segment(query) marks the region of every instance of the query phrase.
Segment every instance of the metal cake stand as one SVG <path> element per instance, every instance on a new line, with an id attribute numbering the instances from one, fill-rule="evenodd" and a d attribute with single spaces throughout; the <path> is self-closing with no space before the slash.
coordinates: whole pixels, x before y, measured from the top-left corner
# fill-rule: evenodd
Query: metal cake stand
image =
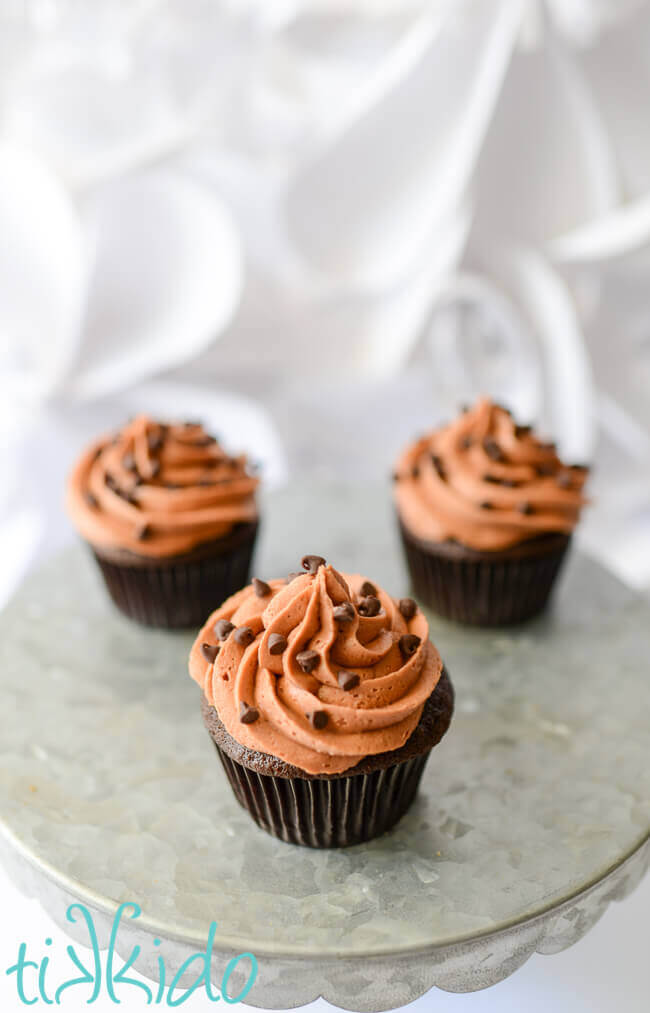
<path id="1" fill-rule="evenodd" d="M 581 939 L 613 900 L 622 898 L 639 882 L 650 861 L 650 612 L 647 601 L 632 594 L 591 561 L 573 553 L 552 608 L 541 618 L 514 630 L 479 631 L 431 618 L 431 630 L 457 689 L 457 708 L 450 732 L 432 754 L 416 804 L 393 832 L 371 843 L 340 851 L 315 851 L 281 843 L 258 829 L 232 796 L 200 718 L 198 692 L 186 673 L 190 635 L 143 630 L 113 611 L 88 555 L 77 547 L 32 575 L 0 618 L 2 733 L 0 744 L 0 850 L 14 877 L 72 937 L 87 941 L 85 926 L 65 920 L 68 903 L 81 899 L 91 912 L 103 947 L 118 903 L 139 902 L 143 913 L 118 935 L 118 951 L 125 959 L 136 942 L 143 948 L 135 966 L 154 980 L 161 952 L 169 974 L 204 945 L 210 921 L 218 922 L 214 950 L 215 981 L 234 953 L 253 951 L 260 974 L 245 1002 L 273 1008 L 301 1005 L 320 995 L 346 1009 L 375 1012 L 404 1004 L 434 986 L 453 991 L 477 990 L 507 977 L 534 952 L 552 954 Z M 293 570 L 304 552 L 321 553 L 341 569 L 366 573 L 398 596 L 408 588 L 385 487 L 292 486 L 269 497 L 255 572 L 265 578 Z"/>

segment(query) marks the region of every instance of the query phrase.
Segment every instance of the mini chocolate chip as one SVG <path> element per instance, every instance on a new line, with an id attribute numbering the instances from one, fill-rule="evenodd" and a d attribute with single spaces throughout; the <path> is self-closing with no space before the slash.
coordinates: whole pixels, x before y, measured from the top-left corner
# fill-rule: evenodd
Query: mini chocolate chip
<path id="1" fill-rule="evenodd" d="M 529 424 L 517 424 L 514 429 L 515 437 L 519 439 L 529 434 L 532 430 L 532 426 Z"/>
<path id="2" fill-rule="evenodd" d="M 518 504 L 517 510 L 524 515 L 530 515 L 534 513 L 534 509 L 531 503 L 527 501 L 524 501 Z"/>
<path id="3" fill-rule="evenodd" d="M 246 647 L 254 641 L 255 636 L 251 627 L 245 625 L 236 629 L 233 635 L 233 639 L 241 646 Z"/>
<path id="4" fill-rule="evenodd" d="M 270 655 L 277 655 L 282 654 L 288 645 L 287 639 L 284 635 L 277 633 L 270 633 L 268 640 L 268 647 Z"/>
<path id="5" fill-rule="evenodd" d="M 328 716 L 326 712 L 322 710 L 318 710 L 311 713 L 309 720 L 313 727 L 318 730 L 322 730 L 328 723 Z"/>
<path id="6" fill-rule="evenodd" d="M 320 658 L 319 654 L 316 651 L 309 649 L 300 652 L 296 655 L 296 659 L 302 671 L 307 674 L 312 672 L 318 665 Z"/>
<path id="7" fill-rule="evenodd" d="M 271 586 L 266 582 L 257 578 L 253 578 L 252 585 L 256 596 L 261 597 L 265 597 L 271 594 Z"/>
<path id="8" fill-rule="evenodd" d="M 556 477 L 556 482 L 559 488 L 563 489 L 567 489 L 571 488 L 573 480 L 570 472 L 564 471 L 559 473 Z"/>
<path id="9" fill-rule="evenodd" d="M 485 437 L 483 441 L 483 448 L 488 457 L 495 461 L 502 461 L 504 457 L 503 453 L 497 442 L 492 437 Z"/>
<path id="10" fill-rule="evenodd" d="M 106 473 L 105 478 L 105 483 L 107 487 L 113 491 L 116 491 L 118 487 L 118 483 L 114 476 L 110 473 Z"/>
<path id="11" fill-rule="evenodd" d="M 244 701 L 240 701 L 239 716 L 240 714 L 240 722 L 244 724 L 251 724 L 255 722 L 259 719 L 259 711 L 255 708 L 250 706 Z"/>
<path id="12" fill-rule="evenodd" d="M 470 435 L 465 435 L 460 442 L 460 447 L 465 450 L 469 449 L 473 444 L 473 439 Z"/>
<path id="13" fill-rule="evenodd" d="M 372 595 L 363 598 L 357 605 L 357 610 L 362 617 L 375 617 L 381 612 L 381 603 L 379 599 Z"/>
<path id="14" fill-rule="evenodd" d="M 134 455 L 131 453 L 127 453 L 122 460 L 122 464 L 125 469 L 129 471 L 136 471 L 136 463 Z"/>
<path id="15" fill-rule="evenodd" d="M 432 454 L 431 457 L 432 463 L 438 475 L 441 479 L 445 479 L 445 472 L 443 464 L 441 459 L 437 454 Z"/>
<path id="16" fill-rule="evenodd" d="M 481 481 L 494 484 L 501 484 L 502 480 L 498 477 L 490 474 L 484 474 Z"/>
<path id="17" fill-rule="evenodd" d="M 554 464 L 548 462 L 542 463 L 536 466 L 536 471 L 539 476 L 542 477 L 550 476 L 554 474 L 556 469 Z"/>
<path id="18" fill-rule="evenodd" d="M 340 622 L 349 622 L 353 620 L 355 616 L 354 608 L 351 602 L 345 602 L 333 608 L 333 615 L 335 619 Z"/>
<path id="19" fill-rule="evenodd" d="M 412 468 L 411 472 L 411 476 L 414 480 L 415 479 L 419 478 L 420 473 L 420 469 L 418 465 L 414 465 Z"/>
<path id="20" fill-rule="evenodd" d="M 85 503 L 90 507 L 94 509 L 98 508 L 99 504 L 96 498 L 93 493 L 87 490 L 84 495 Z"/>
<path id="21" fill-rule="evenodd" d="M 201 652 L 203 656 L 209 663 L 213 664 L 220 650 L 219 645 L 214 645 L 207 643 L 201 643 Z"/>
<path id="22" fill-rule="evenodd" d="M 406 597 L 399 600 L 398 607 L 400 612 L 405 619 L 410 620 L 417 613 L 417 606 L 415 601 L 411 598 Z"/>
<path id="23" fill-rule="evenodd" d="M 479 504 L 481 509 L 485 510 L 489 510 L 493 509 L 493 504 L 489 501 L 483 501 Z"/>
<path id="24" fill-rule="evenodd" d="M 360 684 L 360 676 L 356 673 L 351 672 L 347 670 L 339 670 L 337 677 L 338 684 L 341 689 L 348 692 Z"/>
<path id="25" fill-rule="evenodd" d="M 135 530 L 134 535 L 137 540 L 146 540 L 151 534 L 151 526 L 145 522 L 137 527 Z"/>
<path id="26" fill-rule="evenodd" d="M 391 478 L 393 483 L 395 483 L 399 481 L 401 477 L 399 473 L 399 472 L 396 471 L 392 473 Z"/>
<path id="27" fill-rule="evenodd" d="M 403 634 L 399 640 L 399 647 L 402 653 L 406 657 L 410 657 L 416 652 L 419 647 L 421 642 L 421 638 L 413 634 Z"/>
<path id="28" fill-rule="evenodd" d="M 377 590 L 375 586 L 371 582 L 366 580 L 363 583 L 360 590 L 360 595 L 364 597 L 369 596 L 376 596 Z"/>
<path id="29" fill-rule="evenodd" d="M 311 575 L 315 575 L 320 567 L 326 565 L 326 561 L 323 557 L 316 555 L 305 555 L 301 561 L 301 566 Z"/>
<path id="30" fill-rule="evenodd" d="M 224 641 L 226 640 L 235 627 L 233 623 L 223 618 L 218 620 L 214 627 L 214 631 L 219 640 Z"/>

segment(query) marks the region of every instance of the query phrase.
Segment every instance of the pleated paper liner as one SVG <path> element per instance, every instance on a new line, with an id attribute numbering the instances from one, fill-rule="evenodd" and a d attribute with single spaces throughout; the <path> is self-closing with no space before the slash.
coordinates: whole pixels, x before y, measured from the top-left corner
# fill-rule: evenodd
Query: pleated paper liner
<path id="1" fill-rule="evenodd" d="M 172 629 L 198 627 L 205 621 L 206 617 L 228 597 L 248 583 L 258 523 L 239 524 L 229 536 L 203 545 L 185 555 L 164 559 L 102 554 L 100 549 L 92 550 L 103 575 L 107 589 L 114 603 L 125 615 L 147 626 Z"/>
<path id="2" fill-rule="evenodd" d="M 388 830 L 403 816 L 413 801 L 429 754 L 417 756 L 391 767 L 335 779 L 282 778 L 258 773 L 236 762 L 215 744 L 218 753 L 236 798 L 262 829 L 286 842 L 318 848 L 344 847 L 360 843 L 376 837 Z"/>
<path id="3" fill-rule="evenodd" d="M 555 533 L 538 537 L 502 552 L 478 552 L 454 543 L 427 543 L 413 537 L 400 522 L 400 529 L 414 593 L 423 604 L 442 616 L 467 624 L 483 626 L 495 626 L 516 624 L 532 617 L 544 609 L 550 597 L 572 537 Z"/>
<path id="4" fill-rule="evenodd" d="M 413 803 L 430 751 L 447 731 L 452 717 L 454 696 L 452 684 L 445 669 L 425 705 L 418 725 L 407 742 L 399 750 L 368 757 L 348 773 L 333 775 L 308 775 L 276 758 L 244 747 L 229 735 L 212 706 L 202 697 L 202 715 L 236 798 L 263 830 L 287 842 L 318 848 L 346 847 L 375 838 L 395 825 Z"/>

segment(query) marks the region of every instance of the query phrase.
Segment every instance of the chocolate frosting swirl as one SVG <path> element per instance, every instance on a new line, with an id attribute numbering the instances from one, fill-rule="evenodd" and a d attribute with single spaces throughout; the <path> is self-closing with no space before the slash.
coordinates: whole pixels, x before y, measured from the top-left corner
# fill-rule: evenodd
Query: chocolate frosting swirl
<path id="1" fill-rule="evenodd" d="M 427 541 L 453 540 L 476 550 L 498 551 L 544 534 L 555 532 L 570 533 L 576 525 L 584 499 L 582 491 L 588 470 L 585 466 L 565 466 L 557 455 L 554 444 L 541 441 L 528 426 L 517 426 L 507 409 L 483 398 L 450 425 L 426 434 L 404 450 L 398 461 L 395 477 L 395 500 L 400 519 L 411 534 Z"/>
<path id="2" fill-rule="evenodd" d="M 297 575 L 288 584 L 282 579 L 247 587 L 227 600 L 208 620 L 191 649 L 189 670 L 231 736 L 247 748 L 275 756 L 309 774 L 338 773 L 355 766 L 362 758 L 402 747 L 418 724 L 424 704 L 439 680 L 443 663 L 428 637 L 428 622 L 411 600 L 398 603 L 358 575 L 343 575 L 321 561 L 314 572 Z"/>
<path id="3" fill-rule="evenodd" d="M 161 423 L 141 414 L 127 424 L 121 431 L 98 439 L 80 457 L 69 476 L 67 492 L 68 512 L 79 531 L 93 546 L 132 551 L 141 556 L 162 557 L 183 554 L 201 544 L 227 535 L 237 523 L 254 521 L 257 516 L 254 493 L 259 480 L 248 473 L 246 456 L 230 457 L 200 423 Z"/>

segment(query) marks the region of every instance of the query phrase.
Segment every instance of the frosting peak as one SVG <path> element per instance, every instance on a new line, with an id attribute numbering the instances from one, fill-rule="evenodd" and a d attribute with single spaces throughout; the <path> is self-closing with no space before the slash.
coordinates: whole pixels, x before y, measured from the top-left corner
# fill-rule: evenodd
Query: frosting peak
<path id="1" fill-rule="evenodd" d="M 197 638 L 190 655 L 190 671 L 231 736 L 246 747 L 273 755 L 311 774 L 338 773 L 355 766 L 363 757 L 401 748 L 416 727 L 425 702 L 437 685 L 443 663 L 428 639 L 427 620 L 409 598 L 399 603 L 359 575 L 343 575 L 323 562 L 288 581 L 257 582 L 233 596 L 210 617 Z"/>
<path id="2" fill-rule="evenodd" d="M 140 555 L 157 557 L 182 554 L 205 542 L 223 537 L 239 522 L 255 521 L 257 515 L 254 496 L 258 480 L 248 473 L 246 456 L 230 457 L 199 422 L 165 424 L 141 414 L 118 432 L 98 439 L 82 454 L 69 477 L 67 493 L 68 512 L 83 536 L 95 546 L 130 550 Z"/>
<path id="3" fill-rule="evenodd" d="M 395 497 L 397 509 L 402 522 L 413 535 L 428 541 L 454 540 L 476 550 L 500 550 L 547 533 L 570 533 L 576 524 L 585 501 L 582 492 L 588 469 L 582 466 L 565 466 L 557 455 L 555 445 L 540 440 L 529 426 L 517 425 L 505 407 L 482 398 L 450 425 L 426 434 L 405 450 L 399 459 L 395 476 Z"/>

